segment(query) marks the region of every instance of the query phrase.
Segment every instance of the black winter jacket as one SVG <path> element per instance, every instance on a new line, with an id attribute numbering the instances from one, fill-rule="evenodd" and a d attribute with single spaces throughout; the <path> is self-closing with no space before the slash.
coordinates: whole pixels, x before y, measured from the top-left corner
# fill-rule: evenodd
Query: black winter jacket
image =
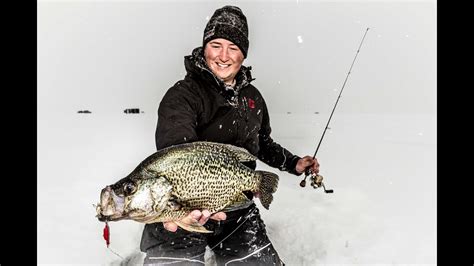
<path id="1" fill-rule="evenodd" d="M 196 141 L 207 141 L 231 144 L 245 148 L 263 162 L 273 167 L 298 175 L 295 170 L 296 164 L 300 157 L 293 154 L 275 142 L 270 136 L 271 130 L 268 111 L 264 100 L 260 92 L 249 82 L 253 80 L 250 73 L 251 67 L 242 66 L 236 77 L 236 84 L 234 89 L 227 89 L 225 84 L 212 73 L 205 62 L 202 47 L 197 47 L 190 56 L 185 56 L 185 66 L 187 73 L 184 80 L 179 81 L 166 92 L 159 106 L 157 127 L 155 136 L 157 149 L 161 149 L 172 145 Z"/>

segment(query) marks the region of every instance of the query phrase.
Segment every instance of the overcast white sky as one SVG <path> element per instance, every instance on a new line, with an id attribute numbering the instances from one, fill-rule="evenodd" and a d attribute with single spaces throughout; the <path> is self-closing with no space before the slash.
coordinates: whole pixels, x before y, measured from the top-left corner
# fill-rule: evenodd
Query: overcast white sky
<path id="1" fill-rule="evenodd" d="M 154 135 L 157 107 L 164 92 L 184 75 L 183 57 L 200 44 L 207 17 L 217 8 L 227 4 L 235 4 L 242 8 L 248 19 L 250 32 L 249 58 L 243 64 L 253 66 L 254 84 L 260 89 L 269 107 L 274 139 L 298 155 L 313 154 L 366 27 L 370 29 L 318 154 L 326 186 L 335 190 L 334 194 L 298 186 L 300 179 L 258 163 L 258 167 L 279 173 L 281 182 L 270 211 L 260 208 L 271 239 L 287 265 L 342 264 L 436 264 L 436 1 L 277 1 L 183 1 L 175 2 L 153 1 L 38 1 L 38 264 L 113 264 L 121 261 L 106 248 L 102 236 L 103 223 L 97 222 L 93 206 L 99 199 L 100 188 L 125 176 L 142 160 L 155 150 Z M 130 220 L 110 224 L 112 249 L 125 257 L 131 256 L 136 263 L 141 259 L 138 249 L 142 225 Z M 140 108 L 144 113 L 135 115 L 122 113 L 125 108 Z M 90 110 L 93 114 L 77 114 L 78 110 Z"/>

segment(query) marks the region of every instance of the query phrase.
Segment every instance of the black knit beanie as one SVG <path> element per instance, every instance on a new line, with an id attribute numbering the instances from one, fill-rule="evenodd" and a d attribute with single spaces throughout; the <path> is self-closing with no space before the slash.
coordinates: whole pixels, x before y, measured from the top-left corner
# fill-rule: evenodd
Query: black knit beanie
<path id="1" fill-rule="evenodd" d="M 230 6 L 228 5 L 216 10 L 205 27 L 203 39 L 203 49 L 209 41 L 219 38 L 223 38 L 232 42 L 240 48 L 245 58 L 247 57 L 248 47 L 249 47 L 248 34 L 248 27 L 246 18 L 241 9 L 235 6 Z"/>

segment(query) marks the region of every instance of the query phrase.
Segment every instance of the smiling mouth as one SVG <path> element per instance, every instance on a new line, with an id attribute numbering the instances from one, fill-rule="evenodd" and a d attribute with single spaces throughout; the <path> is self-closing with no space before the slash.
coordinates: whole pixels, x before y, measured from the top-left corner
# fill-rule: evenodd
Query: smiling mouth
<path id="1" fill-rule="evenodd" d="M 231 66 L 231 64 L 225 64 L 217 63 L 215 64 L 219 67 L 217 68 L 224 69 L 225 69 Z"/>

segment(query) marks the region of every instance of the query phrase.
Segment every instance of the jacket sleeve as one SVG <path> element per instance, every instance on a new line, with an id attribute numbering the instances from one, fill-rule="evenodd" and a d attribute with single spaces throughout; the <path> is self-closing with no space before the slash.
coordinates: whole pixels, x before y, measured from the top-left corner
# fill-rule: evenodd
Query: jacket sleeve
<path id="1" fill-rule="evenodd" d="M 155 135 L 156 147 L 158 151 L 169 146 L 193 141 L 197 140 L 196 130 L 198 109 L 196 97 L 188 87 L 179 82 L 172 87 L 166 92 L 160 104 L 158 110 L 158 119 Z"/>
<path id="2" fill-rule="evenodd" d="M 282 171 L 286 171 L 293 174 L 298 175 L 302 174 L 296 172 L 296 165 L 298 161 L 301 157 L 294 155 L 289 151 L 277 143 L 273 141 L 270 135 L 271 131 L 270 122 L 268 111 L 266 106 L 264 103 L 263 111 L 263 115 L 261 128 L 259 132 L 259 144 L 260 148 L 258 156 L 259 159 L 270 166 L 277 168 Z"/>

